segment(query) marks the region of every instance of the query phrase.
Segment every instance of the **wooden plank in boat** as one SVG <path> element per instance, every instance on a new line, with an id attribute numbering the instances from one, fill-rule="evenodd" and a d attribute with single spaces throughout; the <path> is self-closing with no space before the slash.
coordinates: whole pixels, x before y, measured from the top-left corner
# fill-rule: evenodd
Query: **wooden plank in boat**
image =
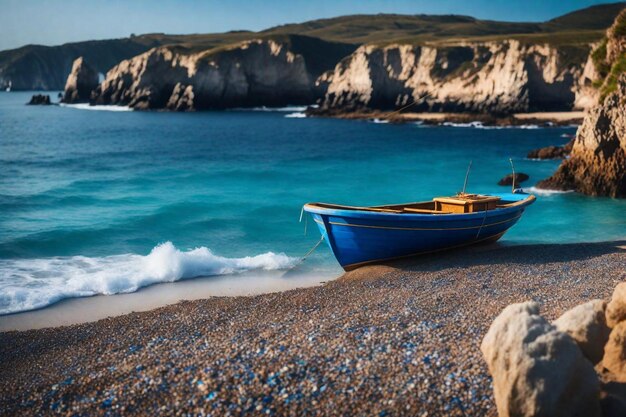
<path id="1" fill-rule="evenodd" d="M 405 213 L 406 212 L 418 213 L 429 214 L 452 214 L 452 212 L 445 212 L 434 210 L 424 209 L 404 208 Z"/>

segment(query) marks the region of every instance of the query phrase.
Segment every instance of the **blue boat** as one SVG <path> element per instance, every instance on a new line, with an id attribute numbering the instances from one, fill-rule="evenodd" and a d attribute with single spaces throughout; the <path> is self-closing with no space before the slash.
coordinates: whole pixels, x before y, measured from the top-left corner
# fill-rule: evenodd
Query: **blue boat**
<path id="1" fill-rule="evenodd" d="M 311 214 L 327 244 L 344 270 L 348 271 L 366 264 L 375 263 L 451 249 L 482 242 L 493 242 L 502 237 L 506 231 L 518 221 L 527 207 L 535 201 L 534 195 L 515 193 L 484 195 L 460 193 L 451 197 L 436 197 L 432 201 L 368 207 L 357 207 L 320 203 L 307 203 L 302 209 Z"/>

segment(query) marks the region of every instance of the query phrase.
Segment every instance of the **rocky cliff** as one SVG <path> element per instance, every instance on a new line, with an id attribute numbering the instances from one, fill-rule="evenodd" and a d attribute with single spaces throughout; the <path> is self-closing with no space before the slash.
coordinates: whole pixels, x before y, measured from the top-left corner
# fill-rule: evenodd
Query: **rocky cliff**
<path id="1" fill-rule="evenodd" d="M 69 76 L 66 82 L 62 101 L 68 103 L 89 102 L 91 93 L 99 84 L 99 73 L 94 69 L 85 61 L 83 57 L 79 57 L 74 62 Z"/>
<path id="2" fill-rule="evenodd" d="M 574 47 L 555 47 L 548 44 L 525 44 L 516 40 L 487 42 L 466 42 L 445 46 L 418 46 L 406 44 L 398 44 L 381 47 L 370 45 L 363 46 L 337 65 L 334 70 L 326 73 L 317 81 L 318 85 L 326 90 L 323 107 L 330 110 L 350 110 L 366 108 L 385 109 L 397 108 L 425 96 L 412 110 L 419 111 L 476 112 L 506 113 L 531 111 L 566 110 L 588 106 L 592 101 L 593 92 L 589 87 L 594 76 L 593 67 L 588 61 L 590 46 Z"/>
<path id="3" fill-rule="evenodd" d="M 316 87 L 314 81 L 322 72 L 331 68 L 337 61 L 355 49 L 350 45 L 322 41 L 317 39 L 291 35 L 286 37 L 252 39 L 229 46 L 209 49 L 191 53 L 182 48 L 170 47 L 158 47 L 131 59 L 123 61 L 108 72 L 105 79 L 94 92 L 93 101 L 98 104 L 119 104 L 141 109 L 193 110 L 219 108 L 261 106 L 279 106 L 289 104 L 309 104 L 322 94 Z"/>
<path id="4" fill-rule="evenodd" d="M 590 195 L 602 195 L 614 197 L 626 197 L 626 65 L 626 12 L 621 12 L 615 23 L 607 32 L 608 39 L 603 43 L 605 56 L 602 60 L 609 70 L 601 84 L 604 94 L 608 94 L 601 103 L 590 109 L 577 132 L 570 158 L 564 161 L 553 176 L 537 184 L 539 188 L 556 189 L 571 189 Z"/>
<path id="5" fill-rule="evenodd" d="M 147 35 L 121 39 L 117 39 L 71 43 L 58 46 L 28 45 L 17 49 L 0 51 L 0 87 L 11 82 L 13 90 L 62 90 L 72 66 L 74 60 L 82 56 L 93 66 L 96 71 L 103 74 L 112 67 L 124 59 L 130 58 L 164 42 L 171 42 L 171 39 L 154 35 Z"/>
<path id="6" fill-rule="evenodd" d="M 590 195 L 602 195 L 614 197 L 626 197 L 626 73 L 620 78 L 617 90 L 605 98 L 604 102 L 589 110 L 583 123 L 578 130 L 570 158 L 564 161 L 553 176 L 538 183 L 538 187 L 546 189 L 575 190 Z"/>

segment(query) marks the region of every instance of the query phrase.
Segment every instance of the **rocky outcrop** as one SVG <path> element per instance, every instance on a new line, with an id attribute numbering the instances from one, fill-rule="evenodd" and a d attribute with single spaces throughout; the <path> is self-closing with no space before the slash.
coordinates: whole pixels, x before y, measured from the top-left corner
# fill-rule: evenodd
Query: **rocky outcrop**
<path id="1" fill-rule="evenodd" d="M 31 105 L 52 105 L 51 100 L 49 95 L 40 94 L 36 94 L 31 97 L 31 100 L 26 104 Z"/>
<path id="2" fill-rule="evenodd" d="M 529 179 L 528 175 L 524 173 L 516 173 L 514 174 L 509 174 L 502 178 L 497 184 L 501 186 L 509 186 L 514 185 L 512 184 L 518 185 L 525 181 Z"/>
<path id="3" fill-rule="evenodd" d="M 574 143 L 573 139 L 566 144 L 562 146 L 548 146 L 543 148 L 535 149 L 531 151 L 527 154 L 527 158 L 532 159 L 538 159 L 542 160 L 551 159 L 563 159 L 570 155 Z"/>
<path id="4" fill-rule="evenodd" d="M 607 31 L 607 37 L 594 51 L 592 56 L 601 75 L 605 77 L 601 82 L 600 89 L 604 98 L 601 103 L 590 109 L 577 133 L 570 158 L 564 161 L 553 176 L 537 184 L 539 188 L 554 189 L 571 189 L 587 194 L 626 198 L 626 10 L 623 10 L 617 17 L 614 23 Z"/>
<path id="5" fill-rule="evenodd" d="M 538 182 L 537 187 L 546 189 L 575 190 L 588 195 L 601 195 L 615 197 L 626 197 L 626 73 L 620 79 L 617 91 L 606 97 L 603 103 L 589 110 L 582 125 L 579 127 L 570 157 L 562 163 L 554 175 L 548 179 Z"/>
<path id="6" fill-rule="evenodd" d="M 600 416 L 599 383 L 591 363 L 585 359 L 574 340 L 539 315 L 539 306 L 535 302 L 510 305 L 496 318 L 481 344 L 481 348 L 493 378 L 494 395 L 497 409 L 500 417 L 517 416 L 549 416 L 553 417 L 566 416 Z"/>
<path id="7" fill-rule="evenodd" d="M 99 84 L 99 73 L 94 69 L 81 57 L 79 57 L 73 62 L 72 69 L 66 81 L 62 102 L 67 103 L 74 103 L 89 102 L 91 93 Z"/>
<path id="8" fill-rule="evenodd" d="M 481 348 L 493 378 L 494 394 L 499 416 L 588 416 L 621 417 L 626 415 L 626 281 L 617 286 L 608 305 L 604 300 L 594 300 L 570 309 L 551 324 L 539 315 L 539 306 L 533 302 L 510 305 L 495 319 L 483 340 Z"/>
<path id="9" fill-rule="evenodd" d="M 590 45 L 576 51 L 556 48 L 549 45 L 527 45 L 515 40 L 507 40 L 495 42 L 463 42 L 448 46 L 421 46 L 400 44 L 381 47 L 372 45 L 362 46 L 316 82 L 327 91 L 322 106 L 330 111 L 337 109 L 348 111 L 367 108 L 386 109 L 398 108 L 417 100 L 417 104 L 410 108 L 415 111 L 475 112 L 503 113 L 556 110 L 571 110 L 584 101 L 587 91 L 582 88 Z"/>
<path id="10" fill-rule="evenodd" d="M 107 73 L 105 79 L 94 93 L 93 102 L 100 104 L 121 104 L 140 109 L 196 110 L 234 107 L 269 106 L 280 106 L 290 104 L 310 104 L 320 95 L 313 82 L 321 72 L 330 68 L 341 58 L 354 49 L 349 45 L 326 42 L 316 39 L 297 36 L 290 36 L 282 39 L 255 39 L 227 47 L 191 53 L 179 48 L 163 47 L 153 49 L 132 59 L 123 61 Z M 315 58 L 316 51 L 324 51 L 326 61 Z"/>

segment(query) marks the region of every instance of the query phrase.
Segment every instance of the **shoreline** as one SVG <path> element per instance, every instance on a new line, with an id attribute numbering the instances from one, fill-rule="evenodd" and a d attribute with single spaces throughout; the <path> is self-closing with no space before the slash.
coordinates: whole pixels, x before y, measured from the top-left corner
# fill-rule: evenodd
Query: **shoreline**
<path id="1" fill-rule="evenodd" d="M 0 354 L 4 359 L 0 379 L 6 382 L 0 393 L 0 407 L 10 414 L 32 415 L 51 410 L 92 414 L 108 410 L 124 414 L 206 410 L 219 414 L 250 410 L 258 413 L 299 414 L 314 408 L 318 414 L 339 413 L 352 414 L 369 413 L 449 415 L 495 415 L 489 375 L 478 347 L 490 323 L 507 304 L 531 299 L 541 302 L 543 314 L 551 320 L 583 301 L 608 297 L 617 283 L 626 279 L 626 240 L 609 242 L 574 244 L 548 244 L 509 246 L 487 245 L 431 256 L 360 268 L 324 285 L 254 296 L 220 297 L 182 302 L 146 312 L 128 314 L 89 323 L 48 329 L 0 333 Z"/>
<path id="2" fill-rule="evenodd" d="M 455 113 L 449 112 L 445 113 L 413 112 L 396 113 L 392 111 L 368 110 L 347 112 L 339 110 L 333 111 L 308 107 L 306 111 L 307 116 L 332 118 L 352 120 L 376 120 L 393 123 L 402 123 L 421 122 L 426 125 L 440 125 L 444 123 L 460 124 L 479 123 L 486 126 L 509 127 L 535 125 L 546 127 L 580 125 L 584 119 L 585 111 L 541 112 L 513 113 L 509 115 L 498 115 L 475 113 Z"/>
<path id="3" fill-rule="evenodd" d="M 152 284 L 129 293 L 119 293 L 108 295 L 99 294 L 91 296 L 66 298 L 41 308 L 0 315 L 0 332 L 33 330 L 88 323 L 108 318 L 112 318 L 136 312 L 145 312 L 182 302 L 218 297 L 254 296 L 316 286 L 327 281 L 337 279 L 337 275 L 325 276 L 313 272 L 296 273 L 289 271 L 253 271 L 246 273 L 200 277 Z"/>

